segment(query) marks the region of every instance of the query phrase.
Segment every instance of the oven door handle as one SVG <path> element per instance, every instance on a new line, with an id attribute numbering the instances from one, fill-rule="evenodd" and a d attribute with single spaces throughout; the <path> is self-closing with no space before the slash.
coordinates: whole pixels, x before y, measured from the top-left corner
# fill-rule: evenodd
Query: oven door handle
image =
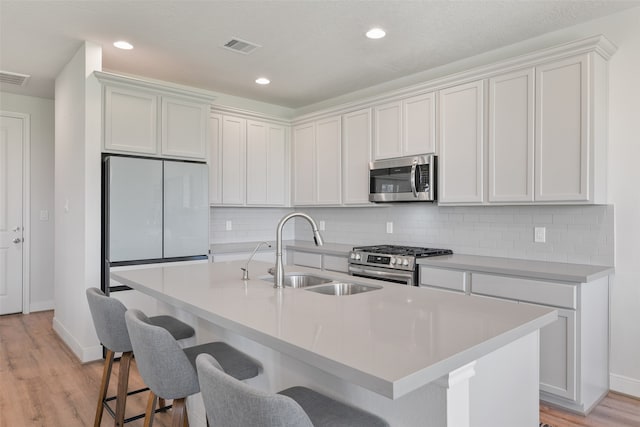
<path id="1" fill-rule="evenodd" d="M 355 267 L 350 265 L 348 269 L 350 273 L 364 274 L 366 275 L 375 276 L 383 278 L 399 280 L 407 282 L 407 278 L 412 281 L 412 276 L 413 276 L 411 272 L 407 272 L 407 274 L 396 274 L 384 271 L 380 271 L 369 268 L 365 268 Z"/>
<path id="2" fill-rule="evenodd" d="M 415 158 L 412 163 L 411 172 L 411 176 L 410 181 L 412 192 L 415 198 L 418 198 L 416 183 L 416 176 L 417 164 L 418 162 Z"/>

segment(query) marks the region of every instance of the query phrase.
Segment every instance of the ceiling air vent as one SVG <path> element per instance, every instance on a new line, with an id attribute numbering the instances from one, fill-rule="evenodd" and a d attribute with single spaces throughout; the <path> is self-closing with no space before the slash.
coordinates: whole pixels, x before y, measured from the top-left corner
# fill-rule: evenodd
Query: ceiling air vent
<path id="1" fill-rule="evenodd" d="M 233 38 L 222 46 L 223 48 L 239 53 L 245 54 L 249 54 L 261 46 L 247 41 L 236 38 Z"/>
<path id="2" fill-rule="evenodd" d="M 9 84 L 20 86 L 25 86 L 27 82 L 31 75 L 28 75 L 0 70 L 0 83 L 4 83 Z"/>

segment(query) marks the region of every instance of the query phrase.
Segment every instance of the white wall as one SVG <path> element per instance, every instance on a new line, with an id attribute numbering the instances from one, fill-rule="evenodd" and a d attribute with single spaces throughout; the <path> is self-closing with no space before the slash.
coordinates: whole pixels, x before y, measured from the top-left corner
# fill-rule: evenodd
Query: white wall
<path id="1" fill-rule="evenodd" d="M 54 269 L 53 256 L 54 234 L 54 118 L 54 105 L 53 100 L 13 94 L 2 92 L 0 96 L 0 110 L 28 114 L 30 118 L 30 208 L 28 224 L 24 225 L 30 229 L 30 290 L 29 307 L 30 311 L 36 311 L 54 309 L 54 284 L 52 279 Z M 48 220 L 40 220 L 40 211 L 47 211 L 49 215 Z"/>
<path id="2" fill-rule="evenodd" d="M 53 324 L 55 330 L 81 361 L 95 360 L 101 356 L 101 350 L 91 321 L 84 289 L 91 286 L 100 287 L 100 114 L 100 85 L 90 73 L 101 68 L 101 47 L 85 42 L 56 78 L 55 89 L 55 271 L 55 310 Z"/>

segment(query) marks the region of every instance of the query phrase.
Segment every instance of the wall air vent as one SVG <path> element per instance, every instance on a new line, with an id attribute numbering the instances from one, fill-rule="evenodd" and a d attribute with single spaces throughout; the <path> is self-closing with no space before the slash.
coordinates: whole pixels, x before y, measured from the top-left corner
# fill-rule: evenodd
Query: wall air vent
<path id="1" fill-rule="evenodd" d="M 4 83 L 9 84 L 20 86 L 25 86 L 27 82 L 31 75 L 28 75 L 0 70 L 0 83 Z"/>
<path id="2" fill-rule="evenodd" d="M 256 49 L 261 47 L 260 45 L 236 38 L 233 38 L 223 45 L 222 47 L 229 50 L 246 55 L 251 53 Z"/>

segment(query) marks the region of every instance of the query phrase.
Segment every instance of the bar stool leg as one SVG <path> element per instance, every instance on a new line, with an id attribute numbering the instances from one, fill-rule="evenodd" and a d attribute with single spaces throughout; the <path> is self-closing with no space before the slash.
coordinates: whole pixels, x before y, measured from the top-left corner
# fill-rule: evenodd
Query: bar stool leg
<path id="1" fill-rule="evenodd" d="M 155 413 L 156 396 L 150 389 L 148 399 L 145 415 L 144 423 L 144 427 L 151 427 L 153 423 L 153 420 Z"/>
<path id="2" fill-rule="evenodd" d="M 188 427 L 188 420 L 186 410 L 186 398 L 180 398 L 178 399 L 174 399 L 172 406 L 174 412 L 172 419 L 172 427 Z"/>
<path id="3" fill-rule="evenodd" d="M 114 357 L 114 351 L 107 349 L 103 369 L 103 374 L 102 376 L 95 417 L 94 422 L 94 427 L 100 427 L 101 422 L 104 408 L 104 400 L 106 399 L 111 373 Z"/>
<path id="4" fill-rule="evenodd" d="M 119 368 L 118 387 L 116 401 L 116 406 L 115 427 L 124 427 L 124 420 L 126 404 L 126 400 L 128 391 L 128 385 L 130 366 L 132 358 L 133 352 L 123 352 L 120 361 Z"/>

